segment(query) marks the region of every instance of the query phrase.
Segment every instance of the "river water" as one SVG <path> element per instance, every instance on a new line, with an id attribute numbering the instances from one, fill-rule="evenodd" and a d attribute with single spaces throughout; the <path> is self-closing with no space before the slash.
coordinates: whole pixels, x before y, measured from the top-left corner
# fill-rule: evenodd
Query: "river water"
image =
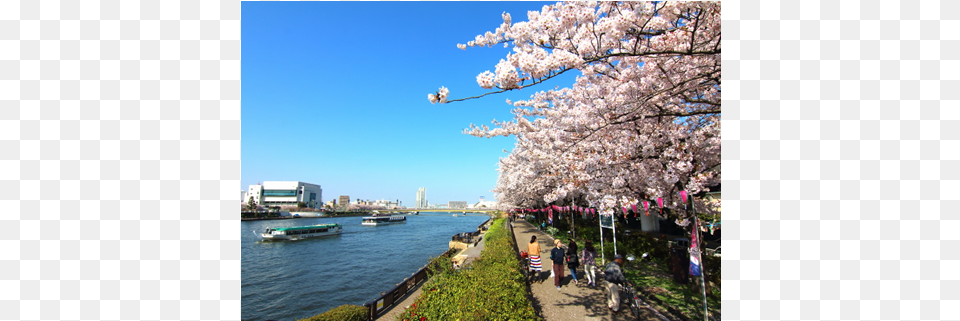
<path id="1" fill-rule="evenodd" d="M 407 222 L 377 226 L 361 226 L 361 217 L 319 218 L 305 218 L 285 220 L 250 221 L 241 223 L 242 320 L 294 320 L 315 315 L 344 304 L 361 305 L 387 291 L 422 267 L 432 258 L 446 251 L 452 235 L 463 232 L 471 232 L 490 217 L 484 214 L 466 214 L 468 215 L 434 214 L 407 215 Z M 252 231 L 260 232 L 269 227 L 300 226 L 326 223 L 343 223 L 343 235 L 294 241 L 261 241 Z"/>

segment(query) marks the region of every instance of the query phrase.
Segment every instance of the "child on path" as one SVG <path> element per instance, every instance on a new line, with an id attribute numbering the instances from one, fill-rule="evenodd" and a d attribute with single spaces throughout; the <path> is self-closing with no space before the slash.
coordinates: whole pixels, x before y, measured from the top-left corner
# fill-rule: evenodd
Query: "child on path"
<path id="1" fill-rule="evenodd" d="M 593 246 L 591 241 L 585 241 L 585 246 L 583 250 L 582 257 L 583 262 L 584 266 L 584 273 L 588 281 L 588 285 L 594 287 L 596 286 L 596 264 L 595 260 L 597 253 Z"/>

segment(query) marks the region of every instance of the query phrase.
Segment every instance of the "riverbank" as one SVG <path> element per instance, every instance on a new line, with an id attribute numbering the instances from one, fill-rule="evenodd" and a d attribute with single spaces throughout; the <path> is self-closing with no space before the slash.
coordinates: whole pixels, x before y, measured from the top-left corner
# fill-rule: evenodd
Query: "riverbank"
<path id="1" fill-rule="evenodd" d="M 308 218 L 291 221 L 278 220 L 241 222 L 241 295 L 243 320 L 295 320 L 323 313 L 342 305 L 361 305 L 387 291 L 419 269 L 432 258 L 447 250 L 450 237 L 456 233 L 475 230 L 488 217 L 452 217 L 447 215 L 408 216 L 405 223 L 376 226 L 363 226 L 361 217 L 338 217 Z M 341 223 L 344 231 L 338 236 L 295 241 L 261 242 L 258 232 L 271 227 L 299 226 L 326 223 Z"/>
<path id="2" fill-rule="evenodd" d="M 367 216 L 371 214 L 368 212 L 361 212 L 359 213 L 327 213 L 321 216 L 294 215 L 290 215 L 267 217 L 242 217 L 240 221 L 249 221 L 272 220 L 296 219 L 299 218 L 319 218 L 317 217 L 326 218 L 346 217 Z"/>
<path id="3" fill-rule="evenodd" d="M 533 320 L 538 319 L 528 299 L 523 277 L 518 268 L 519 262 L 512 237 L 504 226 L 504 219 L 495 219 L 483 239 L 484 247 L 479 257 L 460 270 L 456 270 L 448 266 L 425 284 L 419 297 L 410 307 L 399 316 L 397 320 L 461 320 L 465 321 L 478 320 Z"/>
<path id="4" fill-rule="evenodd" d="M 273 220 L 277 220 L 292 219 L 299 218 L 301 217 L 283 216 L 280 216 L 276 217 L 254 217 L 250 218 L 250 217 L 245 218 L 241 218 L 241 221 L 252 221 Z"/>
<path id="5" fill-rule="evenodd" d="M 426 282 L 421 282 L 409 290 L 405 296 L 399 299 L 400 301 L 380 312 L 375 320 L 380 321 L 391 321 L 395 320 L 414 304 L 422 292 L 421 289 Z M 479 242 L 474 246 L 462 250 L 452 255 L 452 260 L 459 260 L 460 264 L 466 264 L 478 258 L 484 247 L 484 240 L 481 238 Z"/>
<path id="6" fill-rule="evenodd" d="M 475 243 L 467 244 L 463 248 L 451 246 L 448 251 L 456 251 L 447 256 L 442 256 L 437 259 L 446 261 L 444 262 L 431 262 L 431 264 L 436 263 L 443 264 L 448 266 L 452 264 L 455 270 L 471 262 L 480 256 L 484 248 L 484 236 L 492 223 L 492 218 L 477 226 L 477 240 Z M 424 280 L 408 287 L 402 296 L 392 298 L 393 303 L 389 306 L 385 307 L 383 311 L 378 312 L 375 320 L 394 320 L 412 306 L 421 293 L 421 287 L 429 280 Z M 403 281 L 409 283 L 409 279 Z M 377 300 L 383 299 L 379 297 Z"/>

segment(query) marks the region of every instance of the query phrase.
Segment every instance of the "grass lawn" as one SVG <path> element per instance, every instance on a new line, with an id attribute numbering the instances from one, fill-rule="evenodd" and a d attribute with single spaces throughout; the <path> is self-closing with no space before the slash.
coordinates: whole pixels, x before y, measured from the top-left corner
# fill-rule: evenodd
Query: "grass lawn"
<path id="1" fill-rule="evenodd" d="M 673 277 L 665 265 L 648 262 L 628 263 L 626 275 L 628 280 L 636 285 L 642 291 L 657 298 L 664 305 L 674 308 L 690 320 L 703 320 L 703 296 L 701 291 L 693 291 L 692 282 L 700 282 L 699 277 L 690 277 L 690 284 L 678 284 L 674 282 Z M 721 315 L 720 296 L 720 287 L 712 287 L 712 292 L 707 297 L 708 309 L 711 319 L 719 320 Z M 648 302 L 655 305 L 655 302 Z"/>

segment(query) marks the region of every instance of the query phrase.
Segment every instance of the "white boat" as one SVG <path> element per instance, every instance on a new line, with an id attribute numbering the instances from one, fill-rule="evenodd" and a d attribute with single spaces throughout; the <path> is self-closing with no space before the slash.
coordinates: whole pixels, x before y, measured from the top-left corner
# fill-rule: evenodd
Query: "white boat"
<path id="1" fill-rule="evenodd" d="M 290 212 L 290 215 L 294 217 L 324 217 L 326 213 L 322 212 Z"/>
<path id="2" fill-rule="evenodd" d="M 339 235 L 342 231 L 342 225 L 338 223 L 334 223 L 330 224 L 321 224 L 305 226 L 272 228 L 268 228 L 262 233 L 260 235 L 263 240 L 297 240 L 307 238 L 320 237 L 324 236 Z"/>
<path id="3" fill-rule="evenodd" d="M 402 223 L 406 221 L 406 217 L 402 215 L 394 215 L 383 213 L 375 213 L 371 215 L 373 216 L 362 217 L 362 225 L 372 226 L 388 224 L 395 223 Z"/>

